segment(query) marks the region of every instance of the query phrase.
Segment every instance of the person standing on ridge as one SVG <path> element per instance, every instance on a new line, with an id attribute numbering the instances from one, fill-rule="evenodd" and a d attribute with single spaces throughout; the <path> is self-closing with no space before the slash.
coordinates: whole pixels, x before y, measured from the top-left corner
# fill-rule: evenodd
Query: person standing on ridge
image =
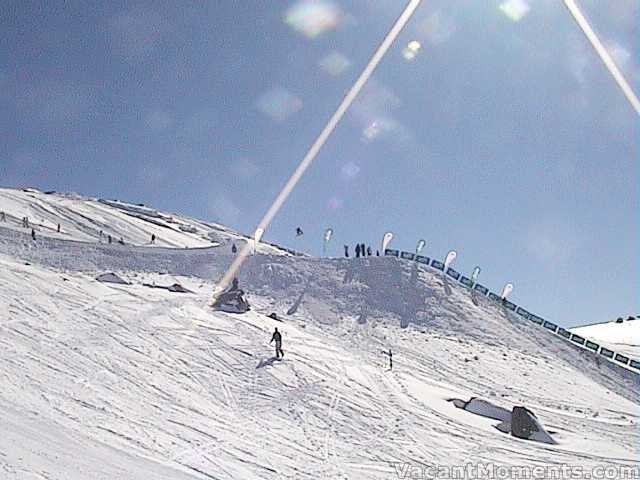
<path id="1" fill-rule="evenodd" d="M 361 251 L 360 244 L 357 244 L 355 250 L 356 254 L 356 258 L 359 258 L 360 256 Z"/>
<path id="2" fill-rule="evenodd" d="M 281 348 L 282 344 L 282 337 L 280 333 L 276 327 L 271 339 L 270 344 L 275 341 L 275 346 L 276 358 L 280 358 L 284 356 L 284 354 Z"/>
<path id="3" fill-rule="evenodd" d="M 235 244 L 236 243 L 233 243 L 231 249 L 232 254 L 236 254 L 237 252 L 237 248 Z"/>
<path id="4" fill-rule="evenodd" d="M 344 245 L 345 257 L 348 258 L 349 258 L 348 245 Z"/>
<path id="5" fill-rule="evenodd" d="M 151 237 L 151 244 L 155 244 L 156 237 L 155 234 L 152 234 Z"/>
<path id="6" fill-rule="evenodd" d="M 368 246 L 367 249 L 367 256 L 371 256 L 372 254 L 372 250 L 370 246 Z"/>

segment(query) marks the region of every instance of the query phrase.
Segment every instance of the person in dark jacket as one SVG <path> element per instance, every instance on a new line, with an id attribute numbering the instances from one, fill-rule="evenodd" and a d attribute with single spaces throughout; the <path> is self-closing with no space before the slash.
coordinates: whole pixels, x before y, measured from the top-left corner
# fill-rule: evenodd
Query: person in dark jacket
<path id="1" fill-rule="evenodd" d="M 296 232 L 296 236 L 302 236 L 303 234 L 303 232 L 301 228 L 299 227 L 297 227 Z"/>
<path id="2" fill-rule="evenodd" d="M 231 250 L 233 254 L 237 253 L 237 248 L 235 244 L 236 243 L 233 243 L 231 249 Z"/>
<path id="3" fill-rule="evenodd" d="M 372 254 L 372 250 L 370 246 L 368 246 L 367 249 L 367 256 L 371 256 Z"/>
<path id="4" fill-rule="evenodd" d="M 31 232 L 31 236 L 33 240 L 36 240 L 36 233 L 34 229 L 32 227 Z"/>
<path id="5" fill-rule="evenodd" d="M 348 247 L 349 249 L 348 245 L 344 245 L 345 257 L 348 258 L 349 258 L 349 254 Z"/>
<path id="6" fill-rule="evenodd" d="M 360 257 L 361 249 L 360 244 L 357 244 L 355 250 L 356 254 L 356 258 L 358 258 Z"/>
<path id="7" fill-rule="evenodd" d="M 275 341 L 275 346 L 276 358 L 280 358 L 284 356 L 284 354 L 281 347 L 282 347 L 282 337 L 280 333 L 276 327 L 275 330 L 272 336 L 272 338 L 270 342 L 271 343 Z"/>

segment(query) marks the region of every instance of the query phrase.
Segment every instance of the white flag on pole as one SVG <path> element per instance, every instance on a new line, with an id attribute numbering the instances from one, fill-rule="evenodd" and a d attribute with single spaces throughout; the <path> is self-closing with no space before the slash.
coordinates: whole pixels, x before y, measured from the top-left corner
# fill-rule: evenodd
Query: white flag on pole
<path id="1" fill-rule="evenodd" d="M 323 257 L 326 256 L 326 249 L 327 245 L 332 237 L 333 231 L 330 227 L 325 230 L 324 236 L 323 247 Z"/>
<path id="2" fill-rule="evenodd" d="M 382 252 L 380 252 L 384 255 L 385 250 L 386 252 L 387 247 L 393 238 L 393 233 L 391 232 L 386 232 L 383 237 L 382 244 Z"/>
<path id="3" fill-rule="evenodd" d="M 451 250 L 447 255 L 444 264 L 444 271 L 446 272 L 455 259 L 457 255 L 457 251 Z"/>
<path id="4" fill-rule="evenodd" d="M 471 279 L 472 283 L 475 284 L 481 271 L 481 268 L 478 266 L 476 266 L 472 274 Z"/>
<path id="5" fill-rule="evenodd" d="M 257 246 L 261 239 L 264 233 L 264 229 L 262 228 L 257 228 L 254 233 L 253 240 L 253 253 L 255 254 Z"/>
<path id="6" fill-rule="evenodd" d="M 508 295 L 512 292 L 514 287 L 513 286 L 511 283 L 507 283 L 503 288 L 501 297 L 502 299 L 506 299 Z"/>

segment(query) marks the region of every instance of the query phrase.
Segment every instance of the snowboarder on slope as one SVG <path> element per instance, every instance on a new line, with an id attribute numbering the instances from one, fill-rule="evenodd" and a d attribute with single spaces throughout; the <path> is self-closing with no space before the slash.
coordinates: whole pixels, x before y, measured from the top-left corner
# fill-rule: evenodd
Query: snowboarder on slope
<path id="1" fill-rule="evenodd" d="M 276 358 L 280 358 L 284 356 L 284 354 L 281 348 L 282 344 L 282 337 L 280 333 L 276 327 L 275 330 L 272 336 L 272 338 L 270 342 L 271 344 L 274 340 L 275 342 L 275 346 Z"/>
<path id="2" fill-rule="evenodd" d="M 231 249 L 232 254 L 238 253 L 237 252 L 237 248 L 235 244 L 236 243 L 233 243 Z"/>

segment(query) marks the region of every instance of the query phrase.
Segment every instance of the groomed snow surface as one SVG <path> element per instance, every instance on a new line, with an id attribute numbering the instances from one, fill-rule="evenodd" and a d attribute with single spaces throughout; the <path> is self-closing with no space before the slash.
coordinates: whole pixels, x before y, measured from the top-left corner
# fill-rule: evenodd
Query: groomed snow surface
<path id="1" fill-rule="evenodd" d="M 249 259 L 238 278 L 253 308 L 242 316 L 213 311 L 207 306 L 215 281 L 231 261 L 230 239 L 243 240 L 239 234 L 173 215 L 173 221 L 195 225 L 199 232 L 215 231 L 215 243 L 180 231 L 162 246 L 140 246 L 149 239 L 148 221 L 122 213 L 122 208 L 78 197 L 47 195 L 48 222 L 72 217 L 77 232 L 63 237 L 54 232 L 33 238 L 20 224 L 24 209 L 42 205 L 44 194 L 1 190 L 0 210 L 10 211 L 17 224 L 0 227 L 0 479 L 370 479 L 429 478 L 429 467 L 474 465 L 558 469 L 565 464 L 586 472 L 607 468 L 623 473 L 638 466 L 640 395 L 638 376 L 523 320 L 429 269 L 392 258 L 317 259 L 287 255 L 271 246 Z M 558 444 L 545 444 L 514 438 L 495 429 L 501 421 L 458 408 L 449 400 L 477 397 L 509 410 L 516 404 L 531 409 Z M 125 245 L 103 245 L 72 212 L 84 212 L 93 203 L 99 204 L 103 227 L 119 222 L 116 235 L 126 237 Z M 284 361 L 275 360 L 269 340 L 275 326 L 283 333 Z M 131 284 L 97 282 L 95 277 L 111 272 Z M 194 293 L 183 293 L 145 286 L 177 283 Z M 197 248 L 183 248 L 187 238 L 194 236 Z M 393 351 L 393 370 L 388 369 L 388 349 Z M 282 321 L 266 317 L 274 311 Z"/>

